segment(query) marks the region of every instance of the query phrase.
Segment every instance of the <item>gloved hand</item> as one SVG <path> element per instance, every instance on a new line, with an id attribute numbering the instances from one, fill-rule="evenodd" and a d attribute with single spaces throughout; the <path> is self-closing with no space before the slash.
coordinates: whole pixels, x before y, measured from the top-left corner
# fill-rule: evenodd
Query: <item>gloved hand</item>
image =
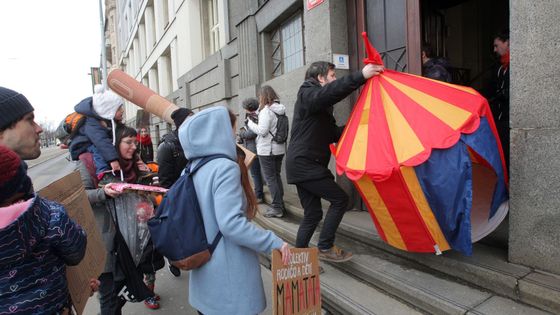
<path id="1" fill-rule="evenodd" d="M 173 119 L 174 123 L 176 126 L 176 128 L 179 128 L 184 121 L 185 121 L 187 117 L 193 114 L 194 114 L 190 109 L 186 108 L 180 108 L 176 110 L 171 114 L 171 118 Z"/>
<path id="2" fill-rule="evenodd" d="M 250 119 L 253 123 L 258 124 L 258 117 L 255 115 L 250 115 L 249 114 L 248 119 Z"/>

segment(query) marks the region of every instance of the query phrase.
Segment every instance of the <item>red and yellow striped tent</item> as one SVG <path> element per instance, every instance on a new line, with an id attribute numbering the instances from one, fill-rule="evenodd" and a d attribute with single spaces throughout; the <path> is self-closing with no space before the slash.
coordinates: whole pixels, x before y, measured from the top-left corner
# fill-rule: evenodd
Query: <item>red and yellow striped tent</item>
<path id="1" fill-rule="evenodd" d="M 500 142 L 487 100 L 472 88 L 450 84 L 396 71 L 386 70 L 381 75 L 373 77 L 366 82 L 339 142 L 332 150 L 336 160 L 337 174 L 344 174 L 353 181 L 366 204 L 380 236 L 389 244 L 399 249 L 416 252 L 439 252 L 453 248 L 467 254 L 472 253 L 472 243 L 492 231 L 507 213 L 507 176 L 504 158 Z M 364 35 L 368 56 L 366 63 L 382 64 L 380 56 Z"/>

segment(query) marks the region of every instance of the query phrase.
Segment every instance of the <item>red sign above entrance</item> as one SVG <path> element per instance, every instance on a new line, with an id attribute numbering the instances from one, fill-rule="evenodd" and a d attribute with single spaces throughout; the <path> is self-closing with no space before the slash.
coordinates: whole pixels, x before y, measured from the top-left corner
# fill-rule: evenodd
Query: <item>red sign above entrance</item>
<path id="1" fill-rule="evenodd" d="M 307 0 L 306 2 L 307 10 L 310 10 L 324 2 L 324 0 Z"/>

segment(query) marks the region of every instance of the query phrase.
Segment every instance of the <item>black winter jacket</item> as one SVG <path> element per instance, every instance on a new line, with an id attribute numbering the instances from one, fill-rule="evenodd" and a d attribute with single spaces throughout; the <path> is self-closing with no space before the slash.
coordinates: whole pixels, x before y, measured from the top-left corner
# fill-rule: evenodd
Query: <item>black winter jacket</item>
<path id="1" fill-rule="evenodd" d="M 157 152 L 157 160 L 159 168 L 158 173 L 160 184 L 163 187 L 167 188 L 171 187 L 180 176 L 188 161 L 185 157 L 183 150 L 178 138 L 174 132 L 171 132 L 162 137 L 162 142 L 159 146 Z"/>
<path id="2" fill-rule="evenodd" d="M 256 141 L 257 135 L 255 132 L 251 131 L 247 125 L 247 123 L 245 123 L 244 128 L 239 131 L 239 136 L 243 141 L 245 148 L 256 154 L 257 152 L 257 148 Z M 254 116 L 252 117 L 258 117 L 256 113 L 254 113 L 250 115 Z"/>
<path id="3" fill-rule="evenodd" d="M 338 127 L 332 113 L 332 106 L 343 99 L 367 81 L 359 71 L 343 77 L 323 86 L 315 79 L 306 80 L 301 86 L 298 92 L 293 114 L 291 137 L 286 156 L 286 170 L 288 183 L 292 184 L 334 176 L 327 167 L 330 157 L 329 145 L 338 141 L 344 127 Z"/>
<path id="4" fill-rule="evenodd" d="M 443 58 L 430 58 L 422 67 L 423 75 L 429 78 L 441 81 L 451 83 L 452 77 L 448 70 L 450 66 L 449 62 Z"/>

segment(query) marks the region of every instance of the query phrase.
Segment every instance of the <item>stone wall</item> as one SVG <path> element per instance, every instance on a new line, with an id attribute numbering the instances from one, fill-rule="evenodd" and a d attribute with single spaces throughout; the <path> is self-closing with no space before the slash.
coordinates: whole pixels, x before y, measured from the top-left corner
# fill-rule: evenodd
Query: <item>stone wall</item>
<path id="1" fill-rule="evenodd" d="M 560 15 L 560 2 L 556 0 L 540 1 L 510 0 L 511 46 L 511 103 L 510 115 L 511 119 L 510 216 L 509 259 L 514 262 L 560 274 L 560 103 L 560 62 L 560 35 L 557 25 L 557 20 Z"/>

